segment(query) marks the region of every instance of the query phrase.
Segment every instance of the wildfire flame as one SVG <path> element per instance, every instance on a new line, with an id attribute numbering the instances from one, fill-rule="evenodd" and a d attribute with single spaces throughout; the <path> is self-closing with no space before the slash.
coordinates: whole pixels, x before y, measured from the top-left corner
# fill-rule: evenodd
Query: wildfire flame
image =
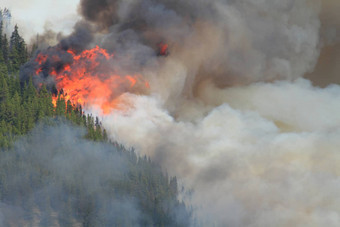
<path id="1" fill-rule="evenodd" d="M 159 46 L 159 51 L 158 55 L 161 56 L 167 56 L 169 55 L 169 51 L 168 48 L 169 48 L 168 44 L 164 43 L 160 43 Z"/>
<path id="2" fill-rule="evenodd" d="M 63 90 L 63 95 L 66 101 L 70 100 L 74 104 L 96 106 L 100 108 L 105 115 L 113 109 L 118 108 L 120 95 L 126 92 L 146 91 L 149 87 L 148 83 L 140 74 L 132 75 L 127 75 L 123 76 L 119 75 L 110 67 L 114 56 L 113 54 L 109 54 L 106 50 L 97 46 L 90 50 L 86 50 L 77 55 L 73 50 L 68 50 L 67 53 L 72 56 L 73 62 L 65 64 L 60 67 L 53 66 L 48 69 L 48 75 L 53 76 L 58 90 Z M 53 56 L 48 56 L 40 53 L 35 60 L 39 66 L 36 70 L 36 75 L 43 73 L 44 67 L 50 61 L 57 62 L 61 60 L 57 55 Z M 53 97 L 54 104 L 56 103 L 57 97 Z"/>

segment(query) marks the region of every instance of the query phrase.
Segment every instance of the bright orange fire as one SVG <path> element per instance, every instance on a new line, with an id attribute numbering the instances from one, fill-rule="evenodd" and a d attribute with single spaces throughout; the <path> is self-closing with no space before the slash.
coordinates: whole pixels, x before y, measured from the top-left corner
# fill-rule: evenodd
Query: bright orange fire
<path id="1" fill-rule="evenodd" d="M 161 46 L 161 51 L 160 49 L 161 54 L 165 55 L 167 51 L 168 47 L 168 46 L 169 45 L 165 44 Z"/>
<path id="2" fill-rule="evenodd" d="M 169 47 L 168 44 L 164 43 L 160 43 L 159 46 L 159 55 L 162 56 L 167 56 L 169 54 L 168 47 Z"/>
<path id="3" fill-rule="evenodd" d="M 74 58 L 72 63 L 63 65 L 61 68 L 50 68 L 48 74 L 54 77 L 56 83 L 56 87 L 58 90 L 62 89 L 65 100 L 69 100 L 75 104 L 94 106 L 100 107 L 103 113 L 105 114 L 109 113 L 112 109 L 118 108 L 119 103 L 118 98 L 120 95 L 126 92 L 145 92 L 149 87 L 148 83 L 140 74 L 120 76 L 112 68 L 112 60 L 114 56 L 110 54 L 105 50 L 97 46 L 90 50 L 86 50 L 77 55 L 73 50 L 66 51 Z M 36 71 L 36 76 L 43 72 L 43 65 L 49 58 L 55 62 L 60 61 L 59 56 L 46 56 L 42 54 L 39 54 L 35 61 L 39 63 L 39 67 Z M 53 97 L 55 104 L 57 97 Z"/>

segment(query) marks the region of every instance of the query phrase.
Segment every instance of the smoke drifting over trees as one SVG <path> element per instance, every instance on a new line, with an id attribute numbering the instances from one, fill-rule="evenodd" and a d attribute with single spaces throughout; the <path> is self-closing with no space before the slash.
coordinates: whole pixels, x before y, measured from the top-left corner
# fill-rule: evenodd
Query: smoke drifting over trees
<path id="1" fill-rule="evenodd" d="M 183 184 L 194 189 L 193 201 L 203 225 L 232 226 L 339 226 L 340 182 L 339 174 L 340 108 L 339 104 L 340 88 L 327 73 L 333 71 L 338 75 L 337 69 L 320 70 L 321 74 L 313 72 L 323 45 L 339 45 L 338 17 L 325 17 L 330 8 L 325 4 L 333 1 L 309 0 L 275 0 L 253 1 L 249 0 L 175 1 L 160 0 L 130 1 L 109 0 L 105 1 L 81 0 L 79 10 L 83 18 L 75 27 L 73 34 L 63 39 L 57 47 L 64 49 L 72 48 L 78 51 L 98 45 L 116 54 L 115 67 L 119 72 L 139 72 L 150 82 L 150 95 L 125 94 L 121 96 L 122 105 L 126 104 L 125 110 L 115 110 L 109 115 L 103 117 L 103 122 L 108 131 L 110 138 L 136 148 L 138 152 L 149 155 L 171 173 L 179 176 Z M 169 44 L 170 55 L 166 57 L 157 57 L 157 47 L 160 42 Z M 323 88 L 314 87 L 308 79 L 302 79 L 308 73 L 312 73 L 305 78 L 312 78 L 314 83 L 329 87 Z M 339 52 L 332 49 L 330 56 L 339 56 Z M 33 70 L 30 62 L 25 69 Z M 331 3 L 338 7 L 340 3 Z"/>
<path id="2" fill-rule="evenodd" d="M 161 171 L 159 167 L 146 158 L 138 158 L 133 151 L 127 151 L 120 147 L 115 147 L 111 144 L 105 143 L 96 143 L 83 139 L 86 131 L 61 121 L 55 121 L 52 125 L 40 124 L 27 136 L 17 141 L 12 149 L 0 154 L 1 175 L 0 179 L 1 185 L 0 226 L 74 226 L 78 225 L 85 226 L 188 226 L 190 222 L 189 214 L 183 204 L 177 200 L 177 184 L 175 178 L 168 179 Z"/>

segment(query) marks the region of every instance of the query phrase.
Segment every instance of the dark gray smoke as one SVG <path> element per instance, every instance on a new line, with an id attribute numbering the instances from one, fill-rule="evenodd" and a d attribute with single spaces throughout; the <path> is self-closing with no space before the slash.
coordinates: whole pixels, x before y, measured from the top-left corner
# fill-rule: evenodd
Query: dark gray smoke
<path id="1" fill-rule="evenodd" d="M 210 1 L 154 1 L 150 0 L 142 1 L 121 1 L 117 0 L 105 1 L 83 0 L 80 6 L 80 11 L 85 19 L 95 24 L 107 32 L 114 32 L 116 36 L 130 30 L 134 31 L 139 43 L 149 46 L 155 46 L 157 42 L 163 41 L 169 43 L 173 50 L 172 55 L 188 67 L 193 75 L 186 79 L 187 89 L 191 89 L 196 86 L 199 81 L 209 78 L 213 78 L 216 84 L 223 87 L 237 83 L 247 83 L 255 81 L 265 81 L 277 79 L 293 79 L 301 76 L 307 71 L 312 69 L 318 57 L 318 47 L 320 22 L 318 16 L 320 5 L 317 1 L 309 0 L 297 1 L 293 0 L 277 1 L 266 1 L 259 3 L 247 0 L 239 1 L 222 1 L 218 0 Z M 113 38 L 111 44 L 117 44 Z M 114 45 L 117 49 L 120 45 Z"/>
<path id="2" fill-rule="evenodd" d="M 59 45 L 63 50 L 70 49 L 80 51 L 94 45 L 98 44 L 119 56 L 117 61 L 122 71 L 132 71 L 139 72 L 147 70 L 154 72 L 163 68 L 164 64 L 158 65 L 160 59 L 156 58 L 160 41 L 169 44 L 172 59 L 180 62 L 188 71 L 184 79 L 183 94 L 187 96 L 194 96 L 200 83 L 211 78 L 217 86 L 222 87 L 259 81 L 270 81 L 278 79 L 294 79 L 302 76 L 307 72 L 313 69 L 319 54 L 318 46 L 320 22 L 318 16 L 320 5 L 319 0 L 307 0 L 297 1 L 293 0 L 255 2 L 247 0 L 239 1 L 224 1 L 218 0 L 208 1 L 154 1 L 150 0 L 140 1 L 128 1 L 110 0 L 106 1 L 84 0 L 80 2 L 80 11 L 84 19 L 75 26 L 73 34 L 61 41 Z"/>
<path id="3" fill-rule="evenodd" d="M 69 36 L 68 37 L 61 40 L 59 46 L 62 50 L 69 50 L 71 49 L 77 52 L 77 53 L 82 51 L 90 47 L 90 45 L 93 40 L 93 35 L 91 30 L 91 26 L 87 23 L 83 21 L 81 21 L 76 24 L 74 28 L 74 32 Z"/>
<path id="4" fill-rule="evenodd" d="M 43 49 L 45 45 L 49 42 L 54 42 L 54 39 L 57 34 L 50 30 L 48 30 L 43 34 L 41 38 L 37 37 L 36 41 L 40 43 L 39 44 L 38 49 L 34 55 L 31 60 L 21 67 L 20 74 L 21 80 L 27 80 L 34 75 L 37 70 L 42 66 L 42 74 L 33 78 L 37 85 L 44 82 L 48 85 L 52 84 L 53 80 L 50 76 L 52 71 L 54 70 L 58 72 L 63 69 L 64 66 L 73 63 L 72 55 L 66 51 L 71 50 L 78 53 L 90 47 L 90 44 L 92 44 L 94 38 L 91 29 L 91 25 L 83 21 L 81 21 L 75 24 L 73 33 L 66 37 L 62 37 L 61 33 L 59 36 L 60 41 L 57 45 Z M 46 59 L 41 66 L 37 60 L 38 55 L 42 55 L 47 57 L 47 61 Z"/>

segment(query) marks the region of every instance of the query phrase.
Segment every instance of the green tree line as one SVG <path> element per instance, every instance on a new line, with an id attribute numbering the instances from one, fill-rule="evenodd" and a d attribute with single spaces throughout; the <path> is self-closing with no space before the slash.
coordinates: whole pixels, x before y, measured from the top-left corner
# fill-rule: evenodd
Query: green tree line
<path id="1" fill-rule="evenodd" d="M 98 117 L 94 117 L 91 115 L 85 115 L 80 106 L 74 105 L 71 102 L 64 99 L 63 95 L 59 94 L 57 99 L 55 107 L 52 102 L 52 95 L 43 84 L 40 89 L 36 89 L 33 84 L 31 79 L 26 83 L 21 83 L 18 76 L 0 73 L 0 146 L 4 149 L 9 149 L 18 136 L 23 135 L 30 131 L 35 126 L 36 122 L 50 118 L 58 118 L 62 117 L 67 119 L 77 125 L 86 127 L 88 131 L 86 138 L 96 141 L 103 141 L 107 140 L 106 131 L 102 127 Z"/>

